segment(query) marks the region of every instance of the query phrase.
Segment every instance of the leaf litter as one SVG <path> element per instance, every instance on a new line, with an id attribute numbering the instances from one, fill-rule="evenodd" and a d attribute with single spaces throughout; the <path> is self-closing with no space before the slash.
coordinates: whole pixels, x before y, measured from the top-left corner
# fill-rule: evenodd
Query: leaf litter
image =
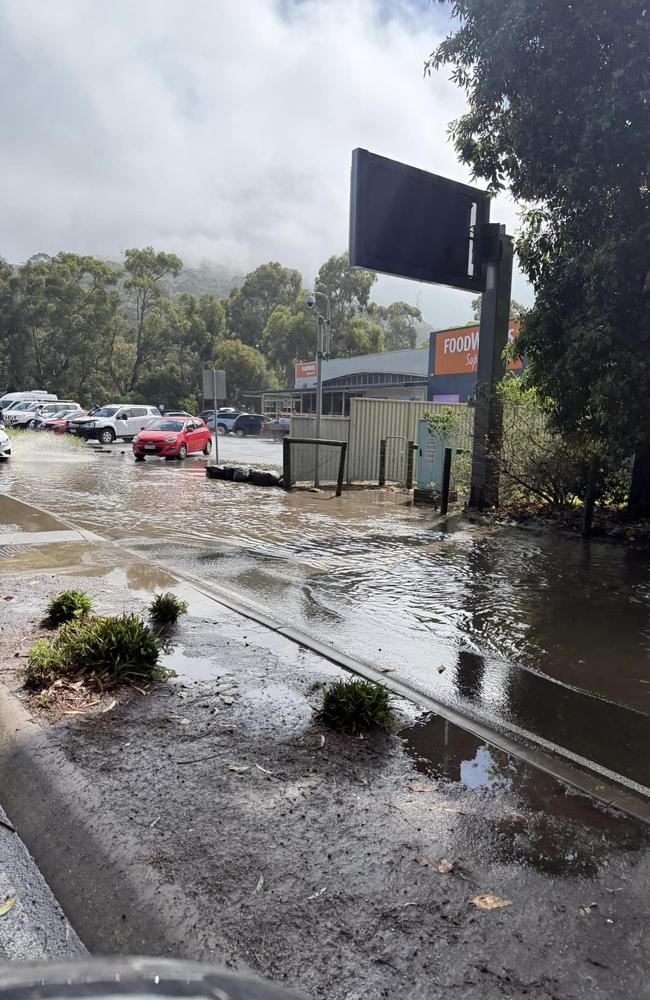
<path id="1" fill-rule="evenodd" d="M 488 910 L 493 910 L 508 907 L 512 905 L 512 901 L 503 898 L 492 894 L 485 894 L 474 897 L 470 902 L 479 909 Z"/>

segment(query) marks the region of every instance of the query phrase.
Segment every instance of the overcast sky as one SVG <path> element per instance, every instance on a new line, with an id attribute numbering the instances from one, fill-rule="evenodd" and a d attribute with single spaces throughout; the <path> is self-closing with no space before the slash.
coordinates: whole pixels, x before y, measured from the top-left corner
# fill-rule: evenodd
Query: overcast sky
<path id="1" fill-rule="evenodd" d="M 0 181 L 3 198 L 1 255 L 16 263 L 39 251 L 56 253 L 60 248 L 115 258 L 127 247 L 149 245 L 178 252 L 188 265 L 207 258 L 240 273 L 272 258 L 300 269 L 308 286 L 322 260 L 347 248 L 350 153 L 357 146 L 465 181 L 470 175 L 458 164 L 446 134 L 447 123 L 463 111 L 463 97 L 443 73 L 423 79 L 423 60 L 450 26 L 443 9 L 424 0 L 61 0 L 0 0 L 0 78 L 2 87 Z M 436 328 L 471 319 L 469 296 L 461 292 L 382 277 L 374 295 L 380 302 L 400 298 L 420 305 L 426 319 Z M 492 219 L 516 227 L 515 206 L 501 198 L 492 208 Z M 514 296 L 527 302 L 531 297 L 520 275 L 515 278 Z"/>

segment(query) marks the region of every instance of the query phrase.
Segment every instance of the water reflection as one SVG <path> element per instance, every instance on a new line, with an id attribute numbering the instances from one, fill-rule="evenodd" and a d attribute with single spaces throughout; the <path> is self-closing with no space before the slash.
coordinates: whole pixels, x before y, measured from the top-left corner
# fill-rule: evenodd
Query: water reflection
<path id="1" fill-rule="evenodd" d="M 648 845 L 648 832 L 642 824 L 601 806 L 503 752 L 489 746 L 438 716 L 429 716 L 400 733 L 417 770 L 435 779 L 457 787 L 457 811 L 463 817 L 458 832 L 458 851 L 478 852 L 490 860 L 517 861 L 554 874 L 595 874 L 603 861 L 608 862 L 612 851 L 636 851 Z M 461 790 L 473 793 L 469 798 Z"/>

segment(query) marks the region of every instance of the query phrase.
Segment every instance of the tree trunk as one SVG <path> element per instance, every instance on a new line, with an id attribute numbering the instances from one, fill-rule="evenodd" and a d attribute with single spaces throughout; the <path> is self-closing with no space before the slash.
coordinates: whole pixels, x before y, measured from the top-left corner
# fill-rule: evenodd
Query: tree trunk
<path id="1" fill-rule="evenodd" d="M 629 516 L 637 518 L 650 516 L 650 441 L 646 441 L 636 450 L 632 471 L 632 475 L 627 510 Z"/>

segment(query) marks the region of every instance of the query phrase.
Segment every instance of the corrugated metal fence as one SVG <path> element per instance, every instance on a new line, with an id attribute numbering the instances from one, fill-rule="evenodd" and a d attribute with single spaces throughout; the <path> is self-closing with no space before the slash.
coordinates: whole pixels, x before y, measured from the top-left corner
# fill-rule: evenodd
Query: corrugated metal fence
<path id="1" fill-rule="evenodd" d="M 350 418 L 322 417 L 321 436 L 327 439 L 348 441 L 348 453 L 346 465 L 346 478 L 348 482 L 378 482 L 380 441 L 392 437 L 387 449 L 387 477 L 389 481 L 404 481 L 406 477 L 406 441 L 416 443 L 418 420 L 428 413 L 446 413 L 451 405 L 457 417 L 457 444 L 459 448 L 470 450 L 475 411 L 464 404 L 438 404 L 423 402 L 362 398 L 353 398 L 350 403 Z M 298 481 L 314 480 L 314 446 L 295 446 L 292 450 L 292 476 Z M 291 437 L 313 437 L 315 433 L 315 419 L 313 415 L 296 415 L 291 418 Z M 321 448 L 321 479 L 328 481 L 335 480 L 338 456 L 334 449 Z"/>
<path id="2" fill-rule="evenodd" d="M 418 421 L 428 413 L 442 414 L 453 408 L 457 423 L 457 446 L 462 449 L 471 448 L 471 438 L 473 430 L 474 411 L 465 404 L 437 404 L 425 402 L 399 401 L 359 398 L 351 400 L 349 447 L 350 456 L 348 465 L 350 481 L 377 481 L 379 473 L 379 450 L 381 440 L 388 438 L 405 438 L 410 442 L 417 442 Z M 404 481 L 406 468 L 406 451 L 404 442 L 392 441 L 387 448 L 387 479 L 394 481 Z"/>

